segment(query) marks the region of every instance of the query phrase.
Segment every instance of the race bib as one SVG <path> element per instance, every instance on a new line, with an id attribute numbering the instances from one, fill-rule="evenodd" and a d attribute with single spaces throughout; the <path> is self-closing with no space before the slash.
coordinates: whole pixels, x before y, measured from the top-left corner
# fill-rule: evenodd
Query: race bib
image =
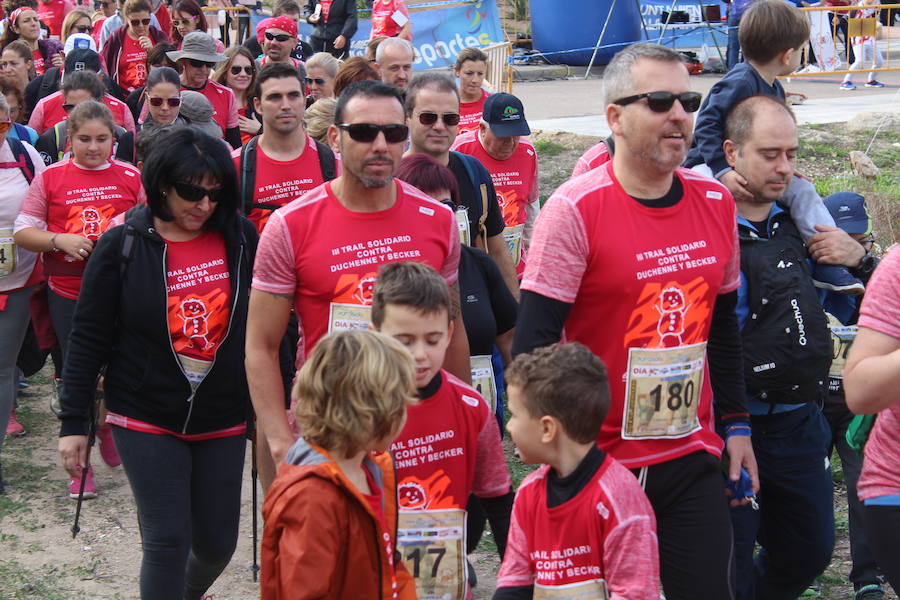
<path id="1" fill-rule="evenodd" d="M 497 391 L 492 362 L 492 357 L 488 355 L 470 356 L 470 362 L 472 381 L 473 386 L 485 400 L 490 408 L 492 413 L 495 411 L 497 402 Z"/>
<path id="2" fill-rule="evenodd" d="M 504 239 L 507 244 L 514 266 L 518 266 L 521 261 L 522 255 L 522 242 L 523 238 L 524 224 L 520 224 L 515 226 L 507 226 L 503 231 L 503 235 Z"/>
<path id="3" fill-rule="evenodd" d="M 6 229 L 0 229 L 0 277 L 8 276 L 15 270 L 17 257 L 16 247 L 13 238 L 13 230 L 8 228 Z"/>
<path id="4" fill-rule="evenodd" d="M 608 600 L 608 592 L 605 580 L 599 579 L 590 581 L 558 586 L 544 586 L 535 582 L 533 600 Z"/>
<path id="5" fill-rule="evenodd" d="M 468 217 L 468 210 L 464 207 L 458 207 L 455 212 L 456 220 L 459 231 L 461 244 L 467 246 L 471 245 L 470 223 Z"/>
<path id="6" fill-rule="evenodd" d="M 829 325 L 831 333 L 833 345 L 833 359 L 828 376 L 834 379 L 842 379 L 846 360 L 851 346 L 858 332 L 858 327 L 854 325 L 848 326 L 842 325 L 837 322 L 830 322 Z"/>
<path id="7" fill-rule="evenodd" d="M 465 560 L 465 548 L 466 512 L 459 509 L 448 510 L 399 511 L 397 546 L 408 571 L 416 581 L 417 596 L 419 600 L 463 600 L 466 595 L 467 570 Z"/>
<path id="8" fill-rule="evenodd" d="M 627 371 L 625 407 L 622 434 L 622 439 L 671 439 L 684 437 L 700 429 L 697 412 L 703 381 L 706 341 L 692 345 L 663 349 L 630 348 Z"/>
<path id="9" fill-rule="evenodd" d="M 212 361 L 205 361 L 181 355 L 177 356 L 184 372 L 191 386 L 192 390 L 196 390 L 199 385 L 212 367 Z"/>
<path id="10" fill-rule="evenodd" d="M 330 333 L 334 331 L 360 329 L 368 329 L 371 322 L 371 306 L 350 304 L 335 303 L 331 303 L 329 311 L 329 323 L 328 332 Z"/>

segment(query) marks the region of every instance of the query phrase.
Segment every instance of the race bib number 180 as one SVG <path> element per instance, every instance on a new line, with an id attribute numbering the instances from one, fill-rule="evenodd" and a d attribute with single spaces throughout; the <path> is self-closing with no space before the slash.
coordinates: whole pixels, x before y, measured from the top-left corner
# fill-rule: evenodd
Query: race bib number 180
<path id="1" fill-rule="evenodd" d="M 675 438 L 684 437 L 700 429 L 697 413 L 704 373 L 706 342 L 673 348 L 650 349 L 644 348 L 630 348 L 627 372 L 625 406 L 622 431 L 622 439 Z"/>
<path id="2" fill-rule="evenodd" d="M 465 511 L 458 509 L 444 510 L 400 511 L 399 516 L 397 545 L 406 568 L 415 580 L 418 600 L 463 600 L 466 595 L 465 537 L 466 521 Z"/>

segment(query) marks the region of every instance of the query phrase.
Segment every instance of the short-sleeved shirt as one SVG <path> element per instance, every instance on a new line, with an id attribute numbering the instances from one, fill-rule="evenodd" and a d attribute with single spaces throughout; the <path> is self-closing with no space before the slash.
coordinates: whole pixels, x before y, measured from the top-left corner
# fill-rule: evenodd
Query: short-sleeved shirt
<path id="1" fill-rule="evenodd" d="M 483 113 L 483 108 L 485 101 L 490 94 L 486 90 L 481 90 L 481 95 L 478 100 L 471 102 L 460 102 L 460 121 L 458 127 L 458 136 L 469 131 L 478 131 Z"/>
<path id="2" fill-rule="evenodd" d="M 467 171 L 460 158 L 450 152 L 448 166 L 456 178 L 459 190 L 460 204 L 468 210 L 469 226 L 473 243 L 478 231 L 478 220 L 482 212 L 483 202 L 480 191 L 469 177 Z M 489 188 L 487 201 L 488 211 L 485 223 L 489 237 L 500 235 L 505 227 L 501 210 L 495 194 Z"/>
<path id="3" fill-rule="evenodd" d="M 895 403 L 879 413 L 864 450 L 865 458 L 857 487 L 859 498 L 863 500 L 892 495 L 900 495 L 900 474 L 897 469 L 900 459 L 900 403 Z M 900 339 L 900 251 L 893 249 L 880 263 L 866 287 L 866 293 L 861 306 L 858 325 Z"/>
<path id="4" fill-rule="evenodd" d="M 331 330 L 368 327 L 372 294 L 379 265 L 390 262 L 415 261 L 430 265 L 450 284 L 457 282 L 459 257 L 459 233 L 452 210 L 404 182 L 396 180 L 397 196 L 394 205 L 384 210 L 373 212 L 357 212 L 346 209 L 333 193 L 329 181 L 273 213 L 263 231 L 255 259 L 253 288 L 273 294 L 289 294 L 293 297 L 300 335 L 297 351 L 297 366 L 302 365 L 306 355 L 320 338 Z"/>
<path id="5" fill-rule="evenodd" d="M 535 227 L 521 289 L 573 305 L 564 324 L 564 339 L 583 343 L 607 364 L 612 398 L 611 410 L 599 433 L 599 446 L 630 469 L 672 460 L 701 449 L 720 456 L 722 441 L 713 429 L 712 395 L 705 359 L 705 348 L 717 295 L 736 290 L 740 285 L 739 254 L 734 201 L 726 188 L 716 181 L 680 167 L 675 173 L 683 186 L 683 196 L 674 206 L 651 209 L 625 193 L 608 163 L 562 185 L 544 206 Z"/>
<path id="6" fill-rule="evenodd" d="M 398 35 L 402 28 L 394 19 L 393 15 L 399 11 L 403 15 L 409 18 L 409 12 L 403 0 L 389 0 L 386 2 L 382 0 L 375 0 L 372 8 L 371 23 L 371 39 L 382 36 L 390 37 L 394 37 Z"/>
<path id="7" fill-rule="evenodd" d="M 605 141 L 602 141 L 590 148 L 579 158 L 573 170 L 572 177 L 576 177 L 586 172 L 609 162 L 611 158 L 608 147 Z"/>
<path id="8" fill-rule="evenodd" d="M 587 485 L 573 498 L 549 509 L 547 485 L 550 466 L 545 465 L 525 478 L 516 495 L 505 554 L 497 579 L 497 588 L 528 586 L 547 589 L 548 594 L 568 590 L 572 594 L 557 596 L 568 598 L 619 598 L 631 600 L 659 600 L 659 575 L 656 527 L 653 509 L 634 476 L 610 456 L 606 456 Z M 608 596 L 602 596 L 599 589 L 608 589 Z"/>
<path id="9" fill-rule="evenodd" d="M 44 22 L 50 28 L 50 35 L 60 39 L 62 34 L 62 26 L 66 15 L 74 9 L 73 3 L 62 0 L 52 0 L 46 3 L 40 0 L 37 4 L 36 12 L 40 21 Z"/>
<path id="10" fill-rule="evenodd" d="M 320 185 L 324 182 L 319 161 L 318 150 L 314 140 L 307 134 L 306 145 L 302 154 L 295 159 L 288 161 L 277 161 L 268 156 L 260 145 L 256 146 L 255 186 L 253 204 L 285 205 Z M 254 209 L 247 215 L 261 233 L 272 212 L 270 209 Z M 241 171 L 241 147 L 231 152 L 239 178 Z"/>
<path id="11" fill-rule="evenodd" d="M 67 120 L 68 116 L 64 108 L 65 100 L 62 89 L 39 100 L 34 109 L 27 124 L 40 134 L 51 128 L 58 123 Z M 136 129 L 134 119 L 128 106 L 123 102 L 108 94 L 104 94 L 103 101 L 110 110 L 116 124 L 133 133 Z"/>

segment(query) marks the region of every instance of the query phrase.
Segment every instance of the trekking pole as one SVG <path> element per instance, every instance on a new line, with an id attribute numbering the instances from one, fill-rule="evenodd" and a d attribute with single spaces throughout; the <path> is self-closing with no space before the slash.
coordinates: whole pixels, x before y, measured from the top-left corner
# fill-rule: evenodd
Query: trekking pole
<path id="1" fill-rule="evenodd" d="M 258 526 L 258 495 L 257 484 L 258 478 L 257 455 L 257 439 L 258 431 L 254 422 L 253 425 L 254 428 L 251 437 L 251 463 L 252 499 L 252 553 L 253 561 L 251 569 L 254 583 L 258 581 L 258 575 L 260 568 L 257 558 Z"/>
<path id="2" fill-rule="evenodd" d="M 85 463 L 82 468 L 82 470 L 74 522 L 71 528 L 73 540 L 80 531 L 79 522 L 87 476 L 89 471 L 89 462 L 91 450 L 95 440 L 96 431 L 95 414 L 94 410 L 95 404 L 93 399 L 90 406 L 89 426 L 88 431 L 88 443 Z"/>

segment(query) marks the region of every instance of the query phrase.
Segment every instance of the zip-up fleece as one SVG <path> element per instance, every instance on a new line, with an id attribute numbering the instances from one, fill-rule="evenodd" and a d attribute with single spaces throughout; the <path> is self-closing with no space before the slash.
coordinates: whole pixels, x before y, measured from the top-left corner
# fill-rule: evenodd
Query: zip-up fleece
<path id="1" fill-rule="evenodd" d="M 211 368 L 194 393 L 172 347 L 167 318 L 166 265 L 166 244 L 154 228 L 149 207 L 140 206 L 129 211 L 125 225 L 108 230 L 99 240 L 84 272 L 84 281 L 75 314 L 63 376 L 64 384 L 61 399 L 61 436 L 86 434 L 97 375 L 105 364 L 104 391 L 108 409 L 117 414 L 181 433 L 194 434 L 224 429 L 247 421 L 250 413 L 250 402 L 244 366 L 244 349 L 249 291 L 258 235 L 254 226 L 236 212 L 223 229 L 231 286 L 230 320 L 225 337 L 217 351 Z M 129 236 L 134 241 L 129 253 L 122 245 Z M 133 235 L 125 235 L 130 226 Z"/>
<path id="2" fill-rule="evenodd" d="M 262 513 L 266 524 L 262 543 L 261 600 L 294 600 L 317 599 L 340 600 L 386 600 L 393 597 L 391 570 L 382 540 L 384 533 L 377 517 L 368 502 L 348 479 L 327 451 L 300 438 L 291 449 L 266 497 Z M 397 510 L 395 474 L 391 457 L 388 453 L 367 456 L 362 463 L 383 491 L 383 511 L 392 547 L 396 542 Z M 397 597 L 401 600 L 416 600 L 415 584 L 395 551 L 394 556 Z"/>

